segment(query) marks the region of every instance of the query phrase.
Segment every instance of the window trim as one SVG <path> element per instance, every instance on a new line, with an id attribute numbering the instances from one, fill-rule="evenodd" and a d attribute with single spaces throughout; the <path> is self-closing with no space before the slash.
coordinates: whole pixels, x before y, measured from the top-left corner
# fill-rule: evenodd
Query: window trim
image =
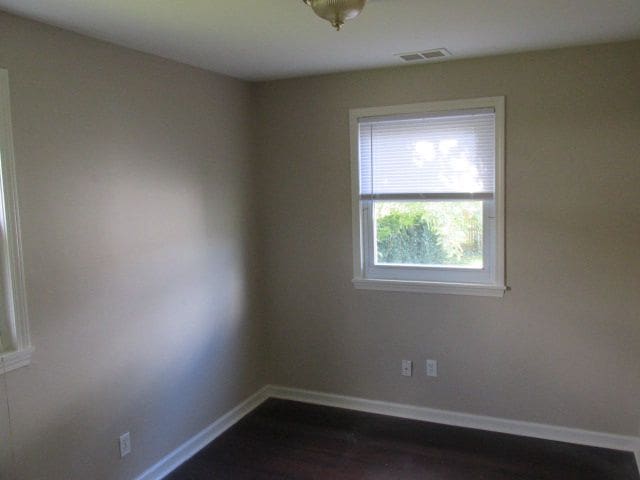
<path id="1" fill-rule="evenodd" d="M 0 350 L 0 375 L 9 371 L 29 364 L 33 350 L 30 340 L 21 240 L 16 176 L 13 144 L 8 70 L 0 68 L 0 161 L 1 183 L 0 200 L 5 208 L 0 209 L 0 227 L 4 227 L 6 233 L 0 237 L 0 273 L 5 288 L 4 297 L 6 312 L 6 322 L 2 326 L 3 338 L 8 337 L 10 345 L 3 345 L 4 350 Z"/>
<path id="2" fill-rule="evenodd" d="M 471 99 L 451 100 L 378 107 L 350 109 L 351 173 L 353 257 L 353 283 L 356 289 L 362 289 L 468 295 L 502 297 L 507 289 L 505 285 L 505 169 L 504 165 L 505 135 L 505 96 L 498 96 Z M 360 193 L 359 146 L 359 119 L 370 117 L 379 117 L 425 113 L 444 112 L 478 108 L 493 108 L 495 112 L 495 139 L 496 143 L 495 188 L 495 228 L 493 268 L 493 277 L 490 282 L 484 283 L 401 280 L 367 278 L 365 274 L 366 252 L 364 229 L 366 225 L 362 213 Z"/>

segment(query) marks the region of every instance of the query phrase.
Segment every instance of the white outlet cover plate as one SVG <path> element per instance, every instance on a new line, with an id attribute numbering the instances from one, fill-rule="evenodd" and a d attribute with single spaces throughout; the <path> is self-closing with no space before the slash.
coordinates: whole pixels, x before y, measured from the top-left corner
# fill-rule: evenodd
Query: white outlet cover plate
<path id="1" fill-rule="evenodd" d="M 433 377 L 437 377 L 438 376 L 438 372 L 437 361 L 435 360 L 427 360 L 426 365 L 426 370 L 427 376 Z"/>
<path id="2" fill-rule="evenodd" d="M 401 372 L 403 376 L 412 376 L 412 361 L 410 360 L 403 360 L 402 363 L 402 370 Z"/>
<path id="3" fill-rule="evenodd" d="M 122 435 L 121 435 L 119 439 L 120 453 L 121 458 L 124 457 L 130 453 L 131 453 L 131 446 L 130 433 L 128 432 Z"/>

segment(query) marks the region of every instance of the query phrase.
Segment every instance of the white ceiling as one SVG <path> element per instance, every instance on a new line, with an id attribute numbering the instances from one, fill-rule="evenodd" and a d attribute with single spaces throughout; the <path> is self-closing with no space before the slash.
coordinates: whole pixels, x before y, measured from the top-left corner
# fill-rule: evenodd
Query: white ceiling
<path id="1" fill-rule="evenodd" d="M 299 0 L 0 0 L 1 9 L 122 45 L 248 80 L 262 80 L 403 64 L 393 54 L 444 47 L 452 52 L 455 58 L 491 55 L 501 53 L 640 38 L 640 0 L 371 0 L 360 17 L 347 23 L 342 32 L 336 32 Z"/>

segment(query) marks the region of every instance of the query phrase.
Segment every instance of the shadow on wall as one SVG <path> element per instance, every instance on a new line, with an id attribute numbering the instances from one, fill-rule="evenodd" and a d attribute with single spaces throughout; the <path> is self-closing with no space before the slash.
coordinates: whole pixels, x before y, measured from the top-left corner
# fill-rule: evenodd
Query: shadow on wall
<path id="1" fill-rule="evenodd" d="M 28 271 L 28 293 L 40 297 L 31 314 L 36 352 L 32 366 L 6 375 L 11 403 L 16 470 L 11 478 L 47 479 L 132 477 L 178 446 L 175 439 L 187 440 L 256 389 L 261 377 L 261 363 L 254 360 L 260 333 L 253 317 L 254 307 L 250 287 L 254 270 L 249 258 L 251 225 L 246 221 L 249 204 L 229 172 L 211 172 L 207 165 L 199 172 L 168 171 L 164 176 L 152 171 L 129 169 L 91 209 L 81 202 L 77 209 L 101 230 L 82 230 L 82 218 L 71 217 L 70 236 L 61 231 L 61 239 L 75 242 L 59 255 L 38 264 L 39 271 Z M 116 439 L 127 430 L 132 432 L 133 454 L 120 461 Z M 50 228 L 63 229 L 68 218 L 52 207 Z M 3 454 L 4 465 L 8 465 L 8 452 Z M 210 178 L 220 173 L 226 180 Z"/>

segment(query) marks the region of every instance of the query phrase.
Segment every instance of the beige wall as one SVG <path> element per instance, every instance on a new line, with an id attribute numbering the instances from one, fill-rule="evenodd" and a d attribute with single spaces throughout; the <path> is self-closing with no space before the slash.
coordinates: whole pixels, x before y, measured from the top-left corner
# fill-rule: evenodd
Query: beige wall
<path id="1" fill-rule="evenodd" d="M 9 480 L 132 479 L 264 384 L 260 325 L 250 296 L 253 266 L 250 159 L 252 154 L 250 85 L 0 13 L 0 66 L 10 70 L 14 134 L 27 287 L 33 343 L 36 348 L 33 364 L 0 378 L 0 478 Z M 118 458 L 117 437 L 130 430 L 134 452 L 123 461 Z M 5 379 L 11 408 L 15 471 L 9 450 Z"/>
<path id="2" fill-rule="evenodd" d="M 279 384 L 430 407 L 623 434 L 638 434 L 640 386 L 640 207 L 640 42 L 634 42 L 374 71 L 271 82 L 256 87 L 261 132 L 258 145 L 264 266 L 273 382 Z M 507 281 L 511 289 L 503 299 L 355 290 L 351 285 L 352 269 L 348 110 L 352 108 L 505 94 L 507 103 L 507 210 L 506 215 Z M 426 358 L 439 360 L 439 379 L 427 379 L 423 372 Z M 414 378 L 400 377 L 400 361 L 405 357 L 417 362 Z"/>

